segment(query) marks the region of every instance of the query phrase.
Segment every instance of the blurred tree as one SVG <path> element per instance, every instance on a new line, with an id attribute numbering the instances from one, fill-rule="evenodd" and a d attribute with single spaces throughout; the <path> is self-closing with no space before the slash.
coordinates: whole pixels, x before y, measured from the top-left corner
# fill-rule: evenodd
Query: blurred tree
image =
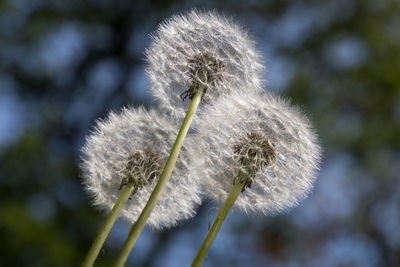
<path id="1" fill-rule="evenodd" d="M 376 1 L 372 0 L 233 1 L 137 1 L 117 0 L 87 1 L 2 0 L 0 4 L 0 189 L 0 266 L 76 266 L 81 263 L 105 216 L 92 208 L 80 184 L 79 171 L 79 149 L 94 120 L 123 105 L 152 105 L 147 89 L 148 82 L 144 74 L 143 52 L 149 41 L 148 36 L 163 18 L 194 7 L 217 10 L 234 16 L 253 32 L 260 49 L 266 57 L 268 88 L 291 98 L 294 103 L 304 107 L 319 132 L 325 152 L 324 164 L 314 194 L 298 208 L 288 214 L 265 218 L 251 218 L 234 213 L 228 219 L 205 264 L 209 266 L 287 266 L 400 266 L 400 33 L 399 0 Z M 132 258 L 136 266 L 188 266 L 200 246 L 207 229 L 205 216 L 208 205 L 201 208 L 197 217 L 181 226 L 161 233 L 145 232 Z M 109 266 L 126 235 L 128 225 L 118 224 L 98 261 L 98 266 Z"/>

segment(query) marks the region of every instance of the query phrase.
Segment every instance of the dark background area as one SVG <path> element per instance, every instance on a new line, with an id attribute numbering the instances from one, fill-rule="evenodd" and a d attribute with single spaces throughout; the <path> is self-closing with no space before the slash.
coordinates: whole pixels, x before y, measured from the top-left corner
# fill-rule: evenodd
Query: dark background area
<path id="1" fill-rule="evenodd" d="M 233 17 L 253 34 L 266 62 L 268 89 L 287 97 L 306 110 L 318 133 L 324 150 L 323 164 L 313 194 L 295 209 L 274 217 L 257 217 L 234 213 L 229 216 L 206 261 L 205 266 L 400 266 L 400 5 L 398 0 L 321 0 L 183 1 L 71 0 L 67 1 L 23 0 L 1 0 L 0 5 L 0 266 L 80 266 L 105 216 L 91 206 L 81 184 L 79 167 L 80 155 L 79 150 L 96 119 L 126 104 L 153 106 L 152 98 L 147 89 L 149 82 L 144 73 L 144 50 L 150 41 L 149 35 L 164 18 L 196 7 L 203 10 L 213 9 Z M 136 266 L 189 266 L 207 232 L 207 212 L 211 205 L 204 203 L 196 217 L 175 228 L 161 232 L 145 229 L 128 263 Z M 128 233 L 129 225 L 118 221 L 97 262 L 97 266 L 110 266 Z"/>

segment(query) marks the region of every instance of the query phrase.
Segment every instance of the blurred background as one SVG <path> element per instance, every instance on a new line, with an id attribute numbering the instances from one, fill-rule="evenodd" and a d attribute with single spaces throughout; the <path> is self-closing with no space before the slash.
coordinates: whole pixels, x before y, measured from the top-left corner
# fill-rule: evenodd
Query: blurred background
<path id="1" fill-rule="evenodd" d="M 204 1 L 74 0 L 1 0 L 0 5 L 0 266 L 79 266 L 106 216 L 91 206 L 81 184 L 79 167 L 80 155 L 79 150 L 96 119 L 105 117 L 108 112 L 127 104 L 153 106 L 152 97 L 147 90 L 149 81 L 145 75 L 144 50 L 149 43 L 149 35 L 164 18 L 196 7 L 204 10 L 213 9 L 233 17 L 250 31 L 264 57 L 268 71 L 265 75 L 269 90 L 287 97 L 307 111 L 319 134 L 324 151 L 323 164 L 313 194 L 296 208 L 276 217 L 256 217 L 235 213 L 229 215 L 203 266 L 400 266 L 400 2 L 396 0 L 298 0 Z M 145 229 L 129 261 L 131 266 L 189 266 L 207 232 L 207 212 L 212 206 L 205 202 L 196 217 L 175 228 L 161 232 Z M 129 225 L 118 221 L 97 262 L 97 266 L 110 266 L 128 233 Z"/>

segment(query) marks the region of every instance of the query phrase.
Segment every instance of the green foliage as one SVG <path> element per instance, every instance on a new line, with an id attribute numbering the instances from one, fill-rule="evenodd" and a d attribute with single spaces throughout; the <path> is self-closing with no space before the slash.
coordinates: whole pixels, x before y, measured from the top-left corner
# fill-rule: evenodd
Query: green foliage
<path id="1" fill-rule="evenodd" d="M 92 208 L 80 184 L 79 169 L 79 148 L 95 119 L 125 104 L 150 104 L 150 99 L 143 94 L 145 89 L 143 53 L 149 34 L 163 17 L 192 7 L 187 3 L 168 1 L 21 1 L 0 1 L 0 97 L 9 93 L 15 95 L 24 118 L 19 126 L 20 131 L 9 133 L 10 125 L 0 125 L 0 137 L 3 132 L 8 133 L 11 139 L 0 140 L 0 266 L 77 266 L 81 264 L 105 216 Z M 296 215 L 287 215 L 263 220 L 243 219 L 235 229 L 237 236 L 249 236 L 257 248 L 238 246 L 245 251 L 244 255 L 261 254 L 281 264 L 297 262 L 306 265 L 314 258 L 324 255 L 321 251 L 340 232 L 350 237 L 360 233 L 379 249 L 378 266 L 400 266 L 400 242 L 391 241 L 400 228 L 396 223 L 400 216 L 390 205 L 398 206 L 400 143 L 400 38 L 399 1 L 315 1 L 225 1 L 203 1 L 200 7 L 211 8 L 237 16 L 259 37 L 260 48 L 272 51 L 273 58 L 286 62 L 283 73 L 278 73 L 286 79 L 279 93 L 290 97 L 294 103 L 304 107 L 320 135 L 325 152 L 324 162 L 328 165 L 338 158 L 344 158 L 349 167 L 343 171 L 337 170 L 337 175 L 344 176 L 345 184 L 339 193 L 331 198 L 334 204 L 350 190 L 350 200 L 345 205 L 352 207 L 351 212 L 339 218 L 331 214 L 341 207 L 329 208 L 329 201 L 317 202 L 323 191 L 320 186 L 329 180 L 323 169 L 315 192 L 310 201 L 292 214 L 300 213 L 310 202 L 317 206 L 311 213 L 318 226 L 305 229 L 296 224 Z M 177 229 L 153 235 L 155 245 L 134 258 L 137 265 L 152 266 L 168 258 L 166 253 L 180 233 L 207 226 L 201 213 L 197 219 Z M 105 253 L 101 253 L 97 266 L 109 266 L 121 243 L 106 243 Z M 210 264 L 229 264 L 232 257 L 232 266 L 243 266 L 240 253 L 216 259 L 216 254 L 209 257 Z M 267 57 L 267 65 L 271 68 L 267 80 L 278 74 L 272 71 L 275 61 Z M 0 116 L 11 116 L 10 122 L 18 121 L 0 105 Z M 390 215 L 383 228 L 378 222 L 385 213 Z M 193 245 L 193 256 L 202 243 L 200 239 Z M 292 28 L 285 28 L 284 19 L 291 20 Z M 295 26 L 314 18 L 312 22 L 301 28 Z M 293 42 L 283 40 L 297 35 Z M 255 227 L 242 227 L 253 223 Z"/>

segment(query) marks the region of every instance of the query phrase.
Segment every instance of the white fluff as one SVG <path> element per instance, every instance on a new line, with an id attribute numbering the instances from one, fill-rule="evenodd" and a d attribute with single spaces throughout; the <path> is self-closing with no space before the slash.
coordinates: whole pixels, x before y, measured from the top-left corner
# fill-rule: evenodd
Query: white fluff
<path id="1" fill-rule="evenodd" d="M 275 150 L 275 158 L 273 164 L 264 167 L 256 173 L 254 183 L 239 196 L 234 207 L 246 212 L 257 212 L 265 214 L 277 213 L 297 205 L 299 201 L 305 198 L 312 188 L 319 165 L 321 150 L 317 142 L 317 138 L 305 116 L 297 109 L 291 106 L 288 102 L 268 94 L 257 95 L 249 94 L 235 94 L 230 97 L 222 98 L 211 108 L 204 115 L 198 127 L 198 136 L 190 140 L 190 152 L 197 160 L 192 162 L 191 169 L 192 179 L 198 179 L 202 181 L 204 194 L 217 202 L 224 202 L 233 185 L 233 181 L 242 166 L 234 152 L 234 147 L 250 132 L 262 133 L 273 145 Z"/>
<path id="2" fill-rule="evenodd" d="M 209 83 L 207 93 L 207 100 L 213 101 L 222 95 L 228 94 L 233 91 L 238 90 L 244 92 L 251 90 L 261 91 L 262 85 L 262 75 L 264 70 L 259 53 L 255 50 L 254 43 L 242 28 L 228 19 L 213 12 L 200 12 L 193 10 L 184 15 L 176 15 L 162 23 L 152 37 L 152 42 L 146 53 L 148 63 L 147 74 L 151 81 L 151 91 L 159 102 L 161 109 L 172 117 L 183 118 L 190 100 L 182 101 L 180 95 L 190 87 L 193 80 L 190 74 L 190 61 L 198 55 L 210 55 L 223 64 L 224 68 L 221 72 L 222 80 L 215 85 Z"/>
<path id="3" fill-rule="evenodd" d="M 131 155 L 137 152 L 142 153 L 144 149 L 149 149 L 156 153 L 165 162 L 171 150 L 179 128 L 166 120 L 154 111 L 147 111 L 143 109 L 124 108 L 120 113 L 111 112 L 106 120 L 98 121 L 94 131 L 86 139 L 86 143 L 82 150 L 83 154 L 83 163 L 82 163 L 84 183 L 88 192 L 92 196 L 94 205 L 103 210 L 110 211 L 121 193 L 120 184 L 125 175 L 125 170 Z M 186 147 L 183 146 L 173 173 L 162 195 L 150 217 L 147 224 L 157 229 L 173 226 L 180 220 L 189 218 L 194 215 L 196 205 L 200 203 L 198 180 L 188 179 L 188 160 Z M 121 213 L 122 217 L 132 223 L 136 221 L 147 201 L 157 181 L 147 184 L 131 196 Z M 144 174 L 149 174 L 152 170 L 148 170 L 149 166 L 139 166 L 139 170 Z"/>

